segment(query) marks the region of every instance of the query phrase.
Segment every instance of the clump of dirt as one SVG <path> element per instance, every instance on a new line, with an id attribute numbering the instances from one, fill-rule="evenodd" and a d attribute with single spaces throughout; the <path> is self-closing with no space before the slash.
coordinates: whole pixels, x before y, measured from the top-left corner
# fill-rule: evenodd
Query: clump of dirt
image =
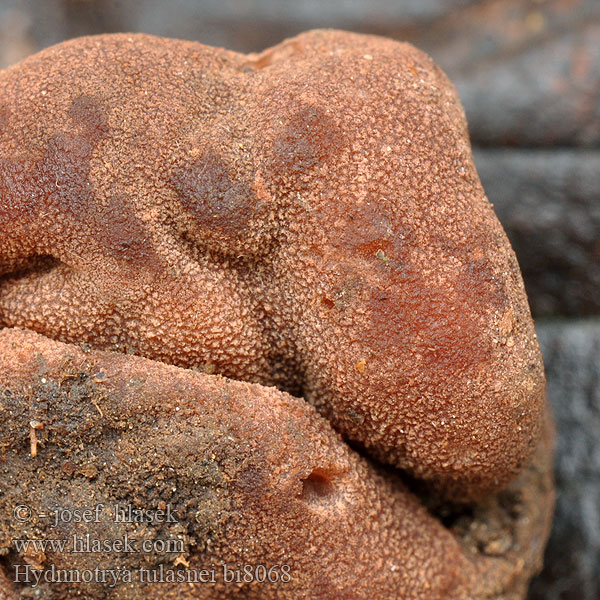
<path id="1" fill-rule="evenodd" d="M 93 571 L 98 565 L 117 574 L 146 568 L 188 566 L 191 554 L 206 552 L 220 535 L 231 506 L 230 482 L 239 475 L 240 455 L 228 440 L 222 425 L 164 406 L 150 411 L 129 406 L 117 394 L 106 391 L 104 373 L 94 371 L 92 364 L 74 365 L 67 359 L 58 373 L 50 374 L 41 362 L 36 383 L 16 392 L 3 387 L 0 395 L 0 469 L 0 478 L 4 485 L 0 499 L 0 514 L 13 515 L 0 523 L 0 563 L 13 579 L 36 581 L 26 567 L 39 570 L 49 568 Z M 73 584 L 41 581 L 40 585 L 20 589 L 20 598 L 71 598 Z M 31 547 L 18 552 L 19 540 L 67 540 L 66 552 Z M 104 597 L 106 586 L 101 581 L 77 585 L 78 593 L 90 597 Z M 142 590 L 118 582 L 111 598 L 143 598 Z M 14 512 L 24 505 L 31 509 L 31 518 Z M 134 388 L 144 383 L 132 377 L 126 384 Z M 22 565 L 19 578 L 14 565 Z M 36 425 L 34 446 L 30 439 Z M 106 582 L 114 583 L 109 575 Z"/>

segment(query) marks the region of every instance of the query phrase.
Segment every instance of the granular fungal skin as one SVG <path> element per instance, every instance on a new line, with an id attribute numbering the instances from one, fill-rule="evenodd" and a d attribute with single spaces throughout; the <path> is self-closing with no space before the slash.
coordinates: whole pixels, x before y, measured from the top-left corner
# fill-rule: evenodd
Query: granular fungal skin
<path id="1" fill-rule="evenodd" d="M 537 567 L 549 522 L 552 489 L 549 474 L 551 456 L 545 439 L 531 467 L 514 482 L 511 494 L 520 500 L 501 498 L 480 507 L 478 519 L 456 534 L 442 525 L 392 472 L 382 472 L 350 448 L 311 405 L 274 388 L 194 372 L 141 358 L 111 352 L 85 351 L 75 345 L 59 343 L 33 332 L 7 328 L 0 330 L 0 442 L 5 460 L 0 462 L 1 514 L 11 514 L 15 506 L 26 504 L 37 514 L 61 507 L 72 510 L 105 505 L 99 523 L 66 522 L 53 529 L 51 520 L 35 518 L 29 523 L 4 518 L 0 525 L 1 564 L 11 574 L 14 564 L 33 564 L 35 569 L 126 569 L 136 574 L 140 570 L 176 569 L 178 564 L 197 572 L 218 566 L 214 583 L 139 585 L 120 582 L 112 588 L 93 582 L 76 584 L 43 582 L 38 591 L 44 598 L 72 598 L 216 600 L 243 597 L 259 600 L 416 599 L 438 600 L 499 598 L 522 599 L 530 571 Z M 12 540 L 83 537 L 89 534 L 91 538 L 118 540 L 127 534 L 138 551 L 144 541 L 179 539 L 184 542 L 184 553 L 90 553 L 48 552 L 36 558 L 14 552 Z M 225 585 L 221 565 L 266 565 L 282 576 L 282 566 L 290 567 L 291 581 Z M 111 507 L 132 502 L 137 508 L 156 509 L 160 502 L 170 505 L 179 522 L 172 524 L 115 523 Z M 33 461 L 25 439 L 32 416 L 45 424 L 39 435 L 43 449 Z M 499 538 L 508 541 L 499 557 L 490 551 Z M 19 587 L 11 598 L 26 598 L 27 586 Z"/>
<path id="2" fill-rule="evenodd" d="M 428 57 L 411 46 L 381 38 L 331 31 L 309 32 L 257 55 L 246 56 L 189 42 L 126 34 L 82 38 L 50 48 L 0 73 L 0 327 L 28 329 L 60 342 L 131 354 L 189 370 L 282 389 L 310 401 L 345 439 L 363 448 L 369 456 L 399 467 L 433 492 L 453 501 L 477 501 L 504 487 L 528 464 L 540 439 L 545 411 L 543 367 L 516 259 L 482 189 L 473 165 L 463 111 L 450 83 Z M 439 588 L 468 589 L 471 569 L 462 558 L 439 577 Z M 426 597 L 421 573 L 407 563 L 402 570 L 403 597 Z M 372 486 L 387 503 L 417 506 L 402 487 L 392 493 L 381 479 Z M 423 515 L 422 529 L 435 564 L 439 525 Z M 319 470 L 306 491 L 310 499 L 326 488 Z M 348 470 L 368 468 L 351 452 Z M 323 573 L 321 598 L 335 597 Z M 331 450 L 344 447 L 327 433 Z M 382 587 L 402 584 L 392 576 Z M 365 523 L 381 526 L 374 513 Z"/>

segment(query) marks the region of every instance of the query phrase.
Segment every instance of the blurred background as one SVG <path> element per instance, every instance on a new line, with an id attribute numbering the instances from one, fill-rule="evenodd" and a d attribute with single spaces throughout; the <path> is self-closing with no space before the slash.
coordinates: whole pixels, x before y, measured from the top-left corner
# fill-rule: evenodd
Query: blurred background
<path id="1" fill-rule="evenodd" d="M 198 41 L 243 52 L 258 51 L 306 29 L 328 27 L 378 34 L 411 42 L 429 53 L 445 70 L 457 88 L 467 114 L 477 167 L 486 191 L 513 244 L 522 269 L 545 360 L 550 395 L 558 425 L 556 472 L 558 495 L 555 524 L 546 555 L 545 569 L 532 584 L 530 600 L 600 600 L 600 0 L 329 0 L 55 0 L 0 0 L 0 69 L 43 48 L 75 36 L 118 31 L 137 31 Z"/>

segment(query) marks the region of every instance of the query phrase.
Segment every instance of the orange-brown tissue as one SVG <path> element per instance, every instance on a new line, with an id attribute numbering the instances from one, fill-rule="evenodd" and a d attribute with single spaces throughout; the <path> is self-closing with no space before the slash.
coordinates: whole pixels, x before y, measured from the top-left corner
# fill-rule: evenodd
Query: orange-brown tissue
<path id="1" fill-rule="evenodd" d="M 185 575 L 209 565 L 288 565 L 291 580 L 184 583 L 43 583 L 47 597 L 134 598 L 379 599 L 522 598 L 530 575 L 539 567 L 552 507 L 550 430 L 541 358 L 516 258 L 485 196 L 473 165 L 464 114 L 452 85 L 427 56 L 408 45 L 371 36 L 315 30 L 248 57 L 190 42 L 127 34 L 82 38 L 50 48 L 0 73 L 0 407 L 0 514 L 9 515 L 16 504 L 78 506 L 91 503 L 173 504 L 182 516 L 174 529 L 152 524 L 136 535 L 184 540 L 184 552 L 100 556 L 106 565 L 163 565 Z M 0 523 L 0 556 L 8 597 L 25 598 L 32 585 L 14 580 L 15 565 L 26 564 L 48 573 L 49 565 L 85 569 L 100 558 L 55 552 L 32 558 L 14 551 L 12 538 L 58 536 L 41 521 L 36 534 L 6 515 Z M 96 538 L 121 535 L 112 522 L 93 525 Z M 85 532 L 79 524 L 63 524 L 67 536 Z"/>

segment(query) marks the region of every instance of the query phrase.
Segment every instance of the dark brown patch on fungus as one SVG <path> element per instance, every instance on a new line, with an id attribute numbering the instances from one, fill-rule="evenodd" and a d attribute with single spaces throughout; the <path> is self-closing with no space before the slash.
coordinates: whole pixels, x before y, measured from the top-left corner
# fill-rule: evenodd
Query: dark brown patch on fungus
<path id="1" fill-rule="evenodd" d="M 210 151 L 193 160 L 188 164 L 175 170 L 173 177 L 174 187 L 184 208 L 190 212 L 196 225 L 206 237 L 210 238 L 213 230 L 228 237 L 243 235 L 248 221 L 256 210 L 257 200 L 249 183 L 243 179 L 235 179 L 235 170 L 227 165 L 216 153 Z"/>
<path id="2" fill-rule="evenodd" d="M 427 56 L 408 45 L 376 37 L 317 30 L 250 57 L 189 42 L 126 34 L 82 38 L 50 48 L 0 73 L 0 105 L 5 116 L 0 145 L 0 379 L 9 409 L 0 442 L 13 450 L 0 472 L 3 490 L 19 468 L 32 481 L 43 461 L 46 479 L 30 489 L 32 503 L 60 483 L 73 493 L 83 480 L 90 497 L 158 499 L 146 484 L 168 468 L 181 507 L 203 506 L 210 524 L 200 533 L 186 516 L 181 535 L 198 545 L 184 561 L 197 566 L 211 561 L 249 563 L 292 561 L 295 580 L 287 587 L 137 587 L 130 597 L 228 598 L 239 592 L 253 598 L 462 598 L 521 597 L 529 576 L 539 563 L 552 505 L 549 431 L 541 357 L 515 257 L 481 187 L 471 157 L 464 114 L 451 84 Z M 445 503 L 477 502 L 480 523 L 496 515 L 511 539 L 499 558 L 462 548 L 468 536 L 446 529 L 397 478 L 395 470 L 381 471 L 344 442 L 406 473 L 427 496 Z M 46 394 L 39 385 L 43 362 L 58 395 L 82 400 L 76 420 L 48 395 L 49 420 L 32 415 L 32 397 Z M 115 466 L 107 480 L 77 449 L 77 435 L 89 441 L 90 452 Z M 36 462 L 17 440 L 32 421 L 46 423 L 36 432 Z M 87 396 L 72 392 L 73 377 L 92 382 Z M 81 591 L 95 598 L 98 590 L 73 587 L 59 589 L 64 598 Z M 53 461 L 65 449 L 74 454 L 59 472 Z M 515 501 L 525 522 L 502 512 Z M 3 521 L 1 545 L 17 534 Z M 197 446 L 187 452 L 174 424 Z M 493 504 L 507 490 L 514 489 L 511 502 Z M 127 414 L 125 429 L 115 415 L 117 405 Z M 150 449 L 163 457 L 156 464 L 145 455 Z M 194 460 L 207 461 L 204 470 L 194 471 Z M 22 557 L 2 558 L 7 569 Z M 301 400 L 267 386 L 302 394 Z M 75 375 L 63 365 L 78 364 Z"/>
<path id="3" fill-rule="evenodd" d="M 332 116 L 322 107 L 311 105 L 306 105 L 290 115 L 283 117 L 283 130 L 278 132 L 272 146 L 272 157 L 267 167 L 269 172 L 276 176 L 280 174 L 286 175 L 296 173 L 300 175 L 305 175 L 317 167 L 323 162 L 339 154 L 344 147 L 344 137 Z"/>

